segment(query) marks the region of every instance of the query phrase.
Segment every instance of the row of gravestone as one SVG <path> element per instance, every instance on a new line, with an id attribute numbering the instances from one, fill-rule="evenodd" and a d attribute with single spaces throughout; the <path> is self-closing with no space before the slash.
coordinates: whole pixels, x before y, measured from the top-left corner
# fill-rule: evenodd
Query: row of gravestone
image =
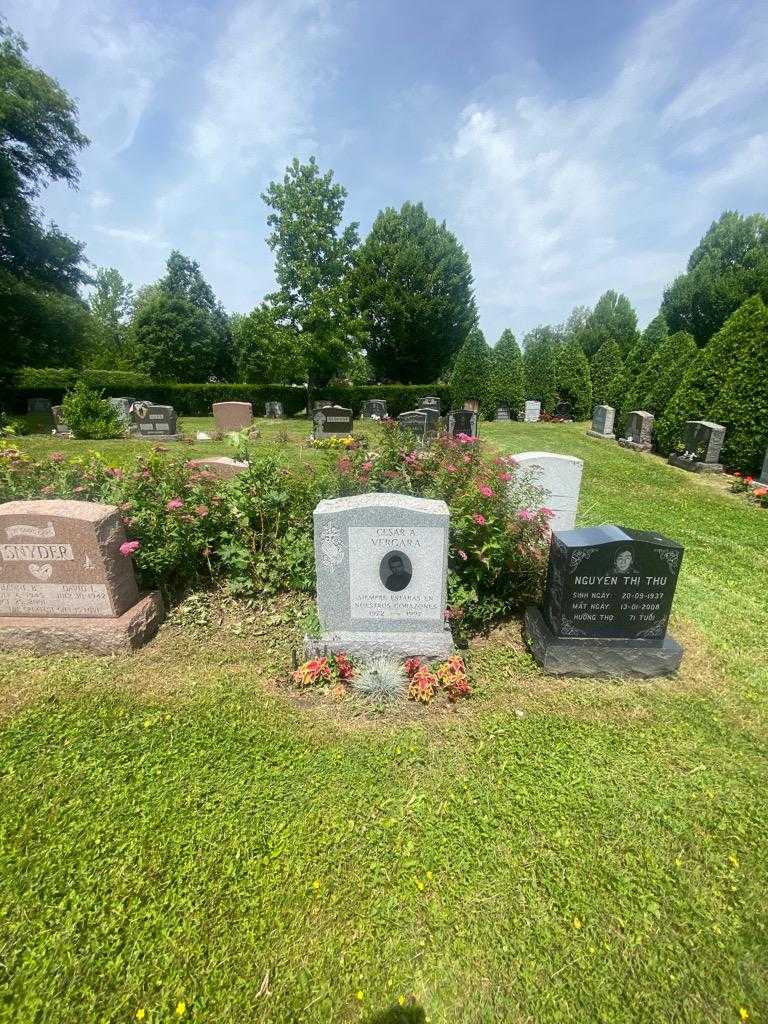
<path id="1" fill-rule="evenodd" d="M 690 420 L 685 422 L 682 451 L 671 454 L 668 459 L 669 463 L 692 472 L 705 473 L 723 473 L 723 466 L 719 460 L 724 443 L 726 431 L 725 426 L 707 420 Z M 617 437 L 614 431 L 615 408 L 605 405 L 599 405 L 594 408 L 591 429 L 587 431 L 589 436 L 605 440 L 617 440 L 621 446 L 637 451 L 648 452 L 652 450 L 654 415 L 645 411 L 636 410 L 629 413 L 622 436 Z M 765 452 L 760 482 L 768 483 L 768 451 Z"/>
<path id="2" fill-rule="evenodd" d="M 376 493 L 321 501 L 314 513 L 314 528 L 319 636 L 304 639 L 307 655 L 339 651 L 363 658 L 377 655 L 445 657 L 454 647 L 446 615 L 450 510 L 444 502 L 405 495 Z M 119 511 L 114 507 L 86 501 L 14 501 L 0 506 L 0 648 L 32 649 L 40 653 L 87 649 L 101 654 L 134 651 L 155 633 L 165 613 L 159 593 L 139 594 Z M 550 673 L 587 676 L 658 675 L 676 670 L 683 650 L 666 631 L 683 554 L 682 546 L 658 534 L 608 525 L 599 527 L 553 530 L 543 606 L 526 609 L 525 632 L 536 660 Z"/>
<path id="3" fill-rule="evenodd" d="M 349 408 L 333 405 L 318 405 L 313 411 L 313 438 L 318 439 L 336 436 L 349 436 L 353 431 L 353 411 Z M 423 443 L 436 434 L 440 423 L 439 399 L 426 399 L 419 408 L 401 413 L 397 418 L 398 425 L 403 429 L 407 429 L 414 433 L 419 441 Z M 478 413 L 463 409 L 450 411 L 447 422 L 447 431 L 450 437 L 462 434 L 476 438 L 478 431 Z M 378 414 L 364 414 L 363 418 L 377 419 L 386 417 L 386 411 L 383 417 Z M 436 405 L 424 404 L 433 401 Z"/>

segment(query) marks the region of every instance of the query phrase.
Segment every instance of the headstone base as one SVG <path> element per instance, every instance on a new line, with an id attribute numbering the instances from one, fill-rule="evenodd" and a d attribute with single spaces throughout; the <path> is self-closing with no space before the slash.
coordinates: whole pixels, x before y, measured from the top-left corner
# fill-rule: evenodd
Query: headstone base
<path id="1" fill-rule="evenodd" d="M 419 657 L 427 659 L 441 659 L 449 656 L 455 651 L 451 631 L 447 629 L 441 632 L 412 632 L 394 633 L 372 632 L 347 632 L 327 633 L 318 638 L 305 637 L 304 642 L 305 653 L 308 658 L 322 656 L 328 653 L 345 653 L 351 656 L 364 659 L 382 655 L 398 658 Z"/>
<path id="2" fill-rule="evenodd" d="M 724 472 L 723 464 L 718 463 L 695 461 L 671 454 L 668 459 L 669 464 L 688 471 L 698 473 L 708 473 L 719 474 Z"/>
<path id="3" fill-rule="evenodd" d="M 648 452 L 652 451 L 652 445 L 648 443 L 635 442 L 625 438 L 619 438 L 617 443 L 621 446 L 639 452 Z"/>
<path id="4" fill-rule="evenodd" d="M 27 650 L 39 654 L 84 651 L 101 655 L 110 655 L 131 653 L 142 646 L 154 636 L 165 616 L 164 604 L 160 592 L 156 591 L 145 595 L 121 616 L 100 618 L 50 617 L 0 617 L 0 650 Z"/>
<path id="5" fill-rule="evenodd" d="M 178 433 L 174 434 L 152 433 L 142 432 L 131 428 L 130 433 L 131 440 L 141 439 L 156 443 L 177 442 L 183 440 L 183 434 Z"/>
<path id="6" fill-rule="evenodd" d="M 617 439 L 615 433 L 603 433 L 596 431 L 590 430 L 585 431 L 587 435 L 593 437 L 600 439 L 611 440 Z"/>
<path id="7" fill-rule="evenodd" d="M 649 678 L 671 674 L 679 668 L 684 648 L 667 632 L 661 647 L 651 645 L 647 642 L 622 639 L 580 639 L 556 637 L 538 607 L 530 606 L 525 611 L 525 634 L 535 659 L 547 674 L 592 677 L 632 677 Z"/>

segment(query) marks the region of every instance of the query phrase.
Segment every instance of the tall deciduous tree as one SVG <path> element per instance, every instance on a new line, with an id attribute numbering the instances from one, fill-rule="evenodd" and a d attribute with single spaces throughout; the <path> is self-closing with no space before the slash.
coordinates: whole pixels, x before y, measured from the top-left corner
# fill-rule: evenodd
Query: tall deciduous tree
<path id="1" fill-rule="evenodd" d="M 427 383 L 437 380 L 449 365 L 477 321 L 471 268 L 468 254 L 446 226 L 429 216 L 422 204 L 406 202 L 399 211 L 389 207 L 379 213 L 368 236 L 358 252 L 351 280 L 352 301 L 365 320 L 368 337 L 367 347 L 368 357 L 379 378 L 408 383 Z"/>
<path id="2" fill-rule="evenodd" d="M 77 153 L 88 141 L 77 126 L 77 110 L 73 101 L 55 80 L 29 63 L 24 40 L 0 21 L 0 334 L 3 338 L 3 364 L 16 366 L 25 361 L 39 366 L 54 359 L 59 366 L 76 361 L 87 325 L 87 315 L 77 288 L 90 280 L 83 267 L 83 246 L 60 231 L 55 225 L 44 229 L 35 203 L 41 191 L 49 181 L 64 181 L 74 187 L 78 180 Z"/>
<path id="3" fill-rule="evenodd" d="M 665 291 L 662 307 L 671 331 L 689 331 L 700 346 L 705 344 L 719 329 L 730 315 L 750 296 L 758 294 L 768 301 L 768 219 L 760 213 L 745 217 L 734 211 L 726 211 L 711 226 L 689 258 L 686 273 L 678 277 Z"/>
<path id="4" fill-rule="evenodd" d="M 492 402 L 493 406 L 507 405 L 513 419 L 522 407 L 525 399 L 525 390 L 522 354 L 512 331 L 505 328 L 491 354 L 491 380 Z"/>
<path id="5" fill-rule="evenodd" d="M 557 352 L 561 343 L 557 331 L 549 326 L 540 326 L 529 332 L 524 339 L 524 354 L 523 359 L 525 383 L 525 399 L 530 400 L 537 400 L 541 402 L 542 410 L 552 413 L 557 398 L 556 376 Z"/>
<path id="6" fill-rule="evenodd" d="M 88 305 L 92 314 L 91 337 L 86 362 L 89 367 L 103 369 L 128 368 L 131 362 L 127 348 L 128 325 L 133 307 L 133 286 L 124 279 L 117 268 L 98 268 L 95 276 L 94 287 L 88 298 Z"/>
<path id="7" fill-rule="evenodd" d="M 204 382 L 215 373 L 217 366 L 216 338 L 208 315 L 186 297 L 170 294 L 155 286 L 148 290 L 140 297 L 131 326 L 130 338 L 138 366 L 156 379 L 184 382 Z"/>
<path id="8" fill-rule="evenodd" d="M 585 352 L 590 356 L 607 340 L 615 340 L 624 356 L 637 342 L 637 316 L 627 296 L 610 289 L 601 296 L 579 333 L 579 339 Z"/>
<path id="9" fill-rule="evenodd" d="M 170 296 L 184 299 L 201 312 L 209 320 L 211 341 L 215 350 L 214 358 L 209 361 L 213 367 L 212 373 L 223 379 L 231 379 L 234 372 L 234 366 L 229 319 L 221 303 L 216 297 L 210 285 L 203 276 L 198 262 L 185 256 L 177 250 L 173 250 L 167 260 L 166 273 L 157 284 L 158 288 Z"/>
<path id="10" fill-rule="evenodd" d="M 246 315 L 234 315 L 231 320 L 231 326 L 238 381 L 265 384 L 288 384 L 302 382 L 306 377 L 306 368 L 302 356 L 299 335 L 276 321 L 274 309 L 265 303 Z"/>
<path id="11" fill-rule="evenodd" d="M 307 164 L 302 164 L 294 157 L 281 182 L 271 182 L 261 198 L 272 209 L 266 221 L 271 230 L 266 242 L 275 254 L 275 271 L 279 291 L 267 297 L 277 321 L 298 335 L 310 384 L 322 385 L 334 377 L 343 375 L 353 362 L 361 347 L 362 333 L 360 322 L 351 314 L 348 291 L 348 276 L 358 242 L 357 223 L 341 228 L 347 191 L 334 181 L 332 171 L 322 174 L 313 156 Z"/>

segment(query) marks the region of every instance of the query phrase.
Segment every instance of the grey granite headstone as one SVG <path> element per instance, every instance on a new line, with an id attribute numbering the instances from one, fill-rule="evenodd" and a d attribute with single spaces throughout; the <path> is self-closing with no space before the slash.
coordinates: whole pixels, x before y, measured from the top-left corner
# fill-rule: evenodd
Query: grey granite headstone
<path id="1" fill-rule="evenodd" d="M 668 463 L 692 472 L 707 473 L 723 473 L 723 467 L 719 460 L 720 453 L 723 446 L 726 430 L 725 426 L 709 421 L 685 421 L 684 451 L 680 454 L 669 455 Z"/>
<path id="2" fill-rule="evenodd" d="M 652 449 L 652 436 L 654 420 L 654 415 L 646 411 L 635 410 L 629 413 L 623 436 L 618 439 L 618 443 L 622 446 L 633 450 L 647 452 Z"/>
<path id="3" fill-rule="evenodd" d="M 425 409 L 402 412 L 397 418 L 398 426 L 403 430 L 408 430 L 415 434 L 420 443 L 424 443 L 427 438 L 429 430 L 429 411 Z"/>
<path id="4" fill-rule="evenodd" d="M 132 430 L 140 436 L 160 440 L 174 440 L 178 438 L 177 429 L 177 414 L 172 406 L 158 405 L 147 402 L 135 402 L 132 408 Z"/>
<path id="5" fill-rule="evenodd" d="M 277 401 L 267 401 L 265 404 L 265 418 L 281 419 L 284 418 L 283 406 L 281 402 Z"/>
<path id="6" fill-rule="evenodd" d="M 318 614 L 322 631 L 320 638 L 306 640 L 307 652 L 342 651 L 359 657 L 385 653 L 394 656 L 445 657 L 454 647 L 444 616 L 447 603 L 447 570 L 449 511 L 445 502 L 404 495 L 374 493 L 321 501 L 314 511 L 314 527 Z"/>
<path id="7" fill-rule="evenodd" d="M 50 413 L 52 407 L 50 399 L 42 397 L 27 398 L 27 413 Z"/>
<path id="8" fill-rule="evenodd" d="M 524 415 L 524 422 L 538 422 L 540 418 L 541 408 L 541 402 L 529 400 L 525 402 Z"/>
<path id="9" fill-rule="evenodd" d="M 421 398 L 418 403 L 418 407 L 422 409 L 432 409 L 436 410 L 439 417 L 441 406 L 439 397 L 431 396 L 426 396 L 428 397 Z"/>
<path id="10" fill-rule="evenodd" d="M 543 499 L 539 507 L 549 508 L 555 513 L 549 523 L 552 530 L 574 529 L 577 514 L 583 468 L 583 461 L 575 457 L 547 452 L 524 452 L 513 455 L 520 471 L 530 471 L 534 484 L 543 490 Z"/>
<path id="11" fill-rule="evenodd" d="M 313 435 L 315 439 L 336 436 L 349 436 L 353 431 L 353 414 L 351 409 L 338 406 L 328 405 L 316 409 L 313 415 Z"/>
<path id="12" fill-rule="evenodd" d="M 546 671 L 555 674 L 594 676 L 651 676 L 667 674 L 679 668 L 683 649 L 666 631 L 683 555 L 683 546 L 661 535 L 610 525 L 573 530 L 553 531 L 543 608 L 528 607 L 525 618 L 526 632 L 535 658 Z"/>
<path id="13" fill-rule="evenodd" d="M 768 450 L 767 448 L 764 458 L 761 472 L 759 478 L 759 484 L 764 485 L 768 485 Z"/>
<path id="14" fill-rule="evenodd" d="M 72 433 L 69 427 L 63 418 L 61 405 L 55 405 L 51 407 L 51 411 L 54 422 L 54 428 L 53 432 L 56 436 L 65 437 L 72 437 Z"/>
<path id="15" fill-rule="evenodd" d="M 496 410 L 495 416 L 495 420 L 500 421 L 507 421 L 511 419 L 510 411 L 509 406 L 505 404 L 501 404 Z"/>
<path id="16" fill-rule="evenodd" d="M 361 419 L 367 419 L 376 418 L 385 420 L 388 416 L 386 401 L 382 399 L 370 399 L 363 402 L 361 413 Z"/>
<path id="17" fill-rule="evenodd" d="M 448 422 L 448 435 L 452 437 L 461 434 L 470 437 L 474 437 L 478 436 L 478 417 L 477 413 L 466 410 L 454 410 L 449 413 Z"/>
<path id="18" fill-rule="evenodd" d="M 596 405 L 593 411 L 591 429 L 587 430 L 587 435 L 601 439 L 615 439 L 614 427 L 615 415 L 615 409 L 608 405 Z"/>

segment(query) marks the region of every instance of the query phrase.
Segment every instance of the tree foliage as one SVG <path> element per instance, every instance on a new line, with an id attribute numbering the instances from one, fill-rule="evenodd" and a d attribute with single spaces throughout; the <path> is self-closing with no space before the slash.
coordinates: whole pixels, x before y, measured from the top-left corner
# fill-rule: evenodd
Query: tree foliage
<path id="1" fill-rule="evenodd" d="M 204 382 L 214 375 L 218 367 L 218 338 L 209 316 L 189 299 L 182 296 L 172 295 L 154 286 L 141 296 L 131 326 L 130 336 L 138 367 L 159 381 Z"/>
<path id="2" fill-rule="evenodd" d="M 213 368 L 211 372 L 222 379 L 231 379 L 234 369 L 229 319 L 221 303 L 216 297 L 210 285 L 203 276 L 198 262 L 186 257 L 177 250 L 173 250 L 167 261 L 165 275 L 159 280 L 157 287 L 167 295 L 184 299 L 198 310 L 208 319 L 214 352 L 211 364 Z"/>
<path id="3" fill-rule="evenodd" d="M 86 363 L 89 368 L 112 369 L 129 368 L 132 364 L 127 342 L 128 336 L 128 326 L 134 302 L 132 285 L 123 278 L 118 269 L 112 268 L 98 268 L 95 276 L 93 289 L 88 298 L 88 304 L 91 314 L 91 326 Z"/>
<path id="4" fill-rule="evenodd" d="M 275 257 L 275 271 L 279 290 L 266 298 L 278 323 L 297 334 L 310 383 L 319 385 L 344 372 L 361 348 L 361 323 L 350 311 L 348 277 L 358 240 L 356 222 L 341 229 L 346 191 L 339 183 L 334 184 L 332 171 L 322 174 L 313 156 L 306 165 L 294 158 L 281 181 L 271 183 L 261 197 L 272 210 L 266 221 L 271 230 L 267 242 Z"/>
<path id="5" fill-rule="evenodd" d="M 399 211 L 389 208 L 379 213 L 368 236 L 357 254 L 350 284 L 353 302 L 366 323 L 368 357 L 379 378 L 404 382 L 427 383 L 438 379 L 451 362 L 477 320 L 470 261 L 466 251 L 446 226 L 428 215 L 422 204 L 406 202 Z"/>
<path id="6" fill-rule="evenodd" d="M 623 375 L 624 365 L 618 344 L 612 340 L 606 340 L 594 354 L 590 362 L 590 375 L 592 386 L 592 400 L 595 405 L 604 404 L 613 406 L 617 398 L 617 379 Z"/>
<path id="7" fill-rule="evenodd" d="M 557 353 L 560 344 L 557 332 L 549 326 L 542 326 L 534 329 L 525 336 L 523 362 L 525 386 L 525 400 L 539 400 L 543 410 L 551 413 L 554 409 L 557 396 L 556 371 Z"/>
<path id="8" fill-rule="evenodd" d="M 678 277 L 665 291 L 662 307 L 671 331 L 684 330 L 693 335 L 700 347 L 717 332 L 727 319 L 750 296 L 758 294 L 768 301 L 768 219 L 760 213 L 745 217 L 734 211 L 726 211 L 711 226 L 689 258 L 686 273 Z"/>
<path id="9" fill-rule="evenodd" d="M 511 330 L 505 328 L 491 354 L 491 389 L 492 405 L 496 408 L 503 404 L 507 405 L 513 419 L 522 407 L 525 399 L 525 391 L 522 354 L 514 335 Z"/>
<path id="10" fill-rule="evenodd" d="M 752 296 L 736 311 L 703 349 L 699 350 L 669 403 L 657 428 L 658 441 L 663 451 L 670 452 L 682 443 L 685 421 L 692 419 L 713 420 L 727 427 L 722 459 L 728 467 L 744 472 L 754 472 L 759 468 L 768 443 L 768 310 L 759 296 Z"/>
<path id="11" fill-rule="evenodd" d="M 480 411 L 487 419 L 493 416 L 493 398 L 491 384 L 491 354 L 483 333 L 479 328 L 473 327 L 470 331 L 456 358 L 450 378 L 451 400 L 454 409 L 460 409 L 467 400 L 474 400 L 480 402 Z"/>
<path id="12" fill-rule="evenodd" d="M 668 337 L 669 331 L 664 313 L 659 313 L 648 325 L 636 343 L 626 356 L 625 363 L 625 371 L 632 382 L 643 370 L 652 356 L 655 349 Z"/>
<path id="13" fill-rule="evenodd" d="M 247 315 L 234 315 L 231 320 L 231 326 L 238 381 L 265 384 L 287 384 L 303 382 L 307 375 L 298 334 L 277 322 L 273 306 L 264 303 Z"/>
<path id="14" fill-rule="evenodd" d="M 582 328 L 578 332 L 578 338 L 586 354 L 591 357 L 605 341 L 610 340 L 616 342 L 623 356 L 630 351 L 637 341 L 637 316 L 629 300 L 625 295 L 609 290 L 601 296 Z"/>
<path id="15" fill-rule="evenodd" d="M 25 42 L 0 21 L 0 273 L 2 277 L 0 309 L 0 332 L 3 338 L 3 364 L 16 365 L 34 360 L 56 358 L 59 366 L 76 360 L 83 340 L 72 332 L 87 322 L 77 288 L 90 280 L 83 268 L 83 245 L 64 234 L 54 225 L 44 228 L 34 202 L 47 183 L 60 180 L 76 186 L 79 174 L 76 163 L 77 152 L 88 142 L 77 126 L 77 110 L 73 101 L 55 80 L 28 62 Z M 61 336 L 53 340 L 58 329 Z"/>
<path id="16" fill-rule="evenodd" d="M 630 411 L 641 409 L 650 412 L 658 418 L 663 412 L 696 354 L 697 347 L 691 335 L 681 332 L 676 332 L 657 345 L 644 367 L 628 388 L 621 404 L 622 421 Z"/>
<path id="17" fill-rule="evenodd" d="M 590 416 L 592 408 L 592 388 L 589 364 L 585 353 L 578 341 L 574 339 L 559 348 L 557 352 L 556 367 L 556 387 L 560 400 L 570 403 L 573 419 L 584 419 Z"/>

